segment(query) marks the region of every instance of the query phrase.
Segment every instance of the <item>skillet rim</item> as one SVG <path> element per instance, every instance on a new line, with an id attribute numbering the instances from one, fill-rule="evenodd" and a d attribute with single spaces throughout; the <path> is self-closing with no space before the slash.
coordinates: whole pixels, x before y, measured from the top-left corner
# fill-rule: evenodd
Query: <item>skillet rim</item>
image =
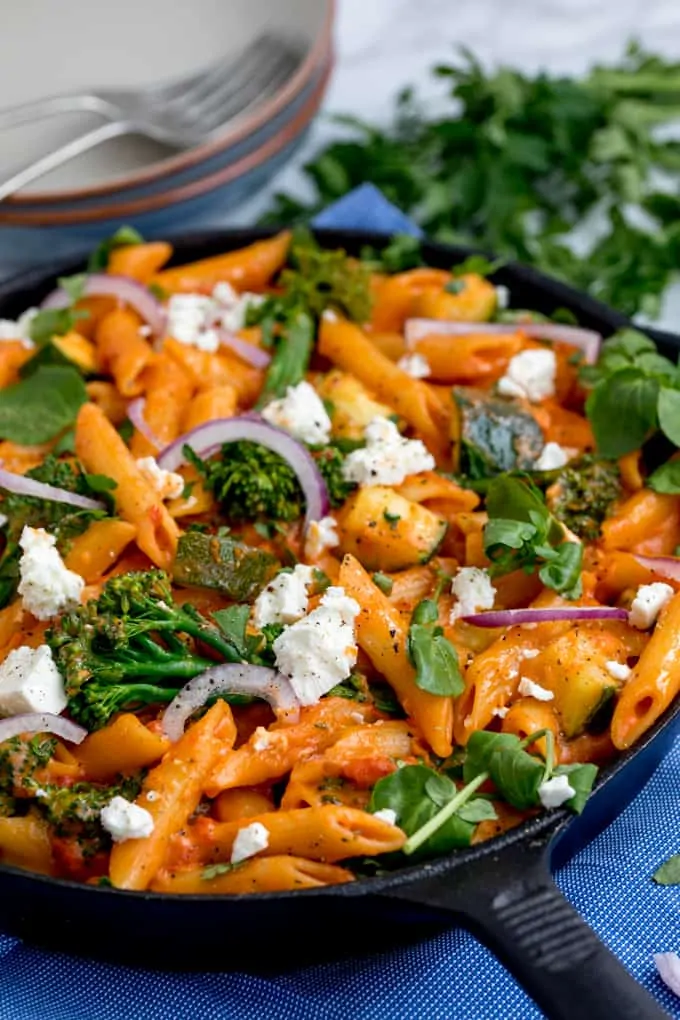
<path id="1" fill-rule="evenodd" d="M 177 894 L 119 889 L 88 884 L 41 874 L 0 862 L 0 875 L 14 876 L 36 884 L 36 891 L 41 887 L 78 890 L 79 895 L 112 896 L 119 901 L 126 899 L 199 904 L 211 900 L 220 902 L 293 903 L 302 895 L 305 900 L 389 894 L 420 879 L 437 878 L 489 856 L 500 855 L 511 845 L 541 843 L 545 848 L 579 819 L 564 808 L 525 820 L 514 828 L 479 844 L 379 876 L 358 878 L 352 882 L 310 889 L 250 894 Z M 654 328 L 638 327 L 625 316 L 586 294 L 525 264 L 508 261 L 492 275 L 511 289 L 513 283 L 536 288 L 546 297 L 553 299 L 557 308 L 561 304 L 579 306 L 579 323 L 587 326 L 591 320 L 607 324 L 611 333 L 621 328 L 639 328 L 656 342 L 680 348 L 680 337 Z M 192 232 L 162 237 L 173 245 L 174 253 L 169 265 L 181 264 L 183 251 L 207 247 L 211 255 L 213 245 L 221 245 L 228 251 L 278 233 L 275 227 L 237 227 Z M 23 292 L 32 291 L 42 300 L 58 278 L 83 268 L 83 258 L 58 260 L 56 268 L 45 265 L 20 272 L 0 282 L 0 316 Z M 592 797 L 599 801 L 610 782 L 644 753 L 667 729 L 669 733 L 680 727 L 680 701 L 679 697 L 635 746 L 623 752 L 613 761 L 600 770 Z M 314 228 L 313 233 L 326 247 L 339 246 L 356 249 L 364 245 L 382 247 L 395 232 Z M 488 251 L 468 246 L 447 244 L 422 238 L 422 248 L 426 263 L 433 259 L 455 263 L 471 255 L 480 254 L 490 257 Z"/>

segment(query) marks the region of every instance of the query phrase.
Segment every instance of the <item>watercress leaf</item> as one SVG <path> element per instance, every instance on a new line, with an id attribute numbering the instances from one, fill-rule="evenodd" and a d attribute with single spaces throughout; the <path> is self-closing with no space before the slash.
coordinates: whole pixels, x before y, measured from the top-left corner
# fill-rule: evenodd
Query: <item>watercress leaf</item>
<path id="1" fill-rule="evenodd" d="M 71 331 L 78 320 L 89 317 L 88 311 L 66 307 L 57 309 L 48 309 L 38 312 L 31 320 L 29 328 L 30 337 L 37 346 L 41 346 L 47 343 L 55 336 L 61 336 Z"/>
<path id="2" fill-rule="evenodd" d="M 582 589 L 581 578 L 583 555 L 583 546 L 576 542 L 565 542 L 556 549 L 551 557 L 543 557 L 550 560 L 539 569 L 538 575 L 542 582 L 547 586 L 563 594 L 571 600 L 580 597 Z"/>
<path id="3" fill-rule="evenodd" d="M 554 769 L 553 776 L 564 775 L 568 776 L 569 785 L 574 789 L 575 794 L 565 805 L 578 814 L 582 812 L 590 794 L 598 772 L 597 766 L 591 763 L 575 763 L 570 765 L 561 765 Z"/>
<path id="4" fill-rule="evenodd" d="M 62 277 L 58 278 L 58 284 L 67 294 L 70 300 L 71 304 L 74 304 L 82 297 L 87 279 L 87 274 L 81 273 L 66 277 Z"/>
<path id="5" fill-rule="evenodd" d="M 216 611 L 211 615 L 224 635 L 234 646 L 243 659 L 247 658 L 250 650 L 250 645 L 247 639 L 246 630 L 250 615 L 250 605 L 235 604 L 227 608 Z"/>
<path id="6" fill-rule="evenodd" d="M 680 390 L 663 387 L 659 393 L 657 407 L 659 426 L 664 433 L 676 446 L 680 446 Z"/>
<path id="7" fill-rule="evenodd" d="M 486 510 L 491 519 L 505 519 L 534 524 L 540 528 L 541 521 L 547 524 L 551 516 L 541 492 L 528 477 L 514 476 L 508 473 L 500 474 L 490 482 L 486 498 Z"/>
<path id="8" fill-rule="evenodd" d="M 492 802 L 485 797 L 477 797 L 472 799 L 458 809 L 458 816 L 464 820 L 474 824 L 484 821 L 497 819 L 498 815 Z"/>
<path id="9" fill-rule="evenodd" d="M 0 391 L 0 437 L 24 445 L 37 445 L 49 441 L 73 424 L 80 408 L 87 400 L 85 385 L 79 373 L 74 368 L 57 366 L 43 366 L 27 379 Z"/>
<path id="10" fill-rule="evenodd" d="M 424 599 L 414 609 L 411 620 L 412 624 L 420 624 L 424 625 L 437 623 L 439 616 L 439 611 L 436 601 L 429 599 Z"/>
<path id="11" fill-rule="evenodd" d="M 438 807 L 442 807 L 446 803 L 455 795 L 457 788 L 450 778 L 444 775 L 435 773 L 428 778 L 425 784 L 425 791 L 430 798 Z"/>
<path id="12" fill-rule="evenodd" d="M 441 806 L 432 799 L 426 788 L 428 781 L 436 782 L 440 778 L 435 771 L 423 765 L 406 765 L 378 781 L 373 789 L 368 807 L 371 812 L 386 808 L 392 809 L 397 815 L 396 824 L 409 835 L 414 833 L 439 812 Z M 455 815 L 443 824 L 418 850 L 418 856 L 442 855 L 453 849 L 469 846 L 474 830 L 474 825 Z"/>
<path id="13" fill-rule="evenodd" d="M 656 492 L 666 494 L 680 494 L 680 460 L 670 460 L 654 471 L 647 481 L 647 485 Z"/>
<path id="14" fill-rule="evenodd" d="M 110 238 L 104 240 L 93 250 L 88 261 L 87 270 L 89 274 L 107 270 L 110 254 L 115 248 L 143 243 L 144 239 L 140 233 L 133 227 L 124 225 L 117 230 Z"/>
<path id="15" fill-rule="evenodd" d="M 65 354 L 61 350 L 51 339 L 37 349 L 35 353 L 22 365 L 19 371 L 20 378 L 24 379 L 33 374 L 41 367 L 47 365 L 55 365 L 74 368 L 82 374 L 82 369 L 77 365 Z"/>
<path id="16" fill-rule="evenodd" d="M 654 882 L 660 885 L 680 885 L 680 854 L 676 854 L 663 863 L 655 872 L 652 877 Z"/>
<path id="17" fill-rule="evenodd" d="M 657 403 L 659 391 L 659 382 L 642 374 L 638 369 L 630 367 L 620 370 L 598 383 L 588 397 L 586 404 L 586 411 L 592 427 L 599 453 L 605 458 L 616 459 L 640 447 L 657 422 Z"/>
<path id="18" fill-rule="evenodd" d="M 479 730 L 473 732 L 468 740 L 463 768 L 463 779 L 466 784 L 476 778 L 480 773 L 489 771 L 489 765 L 491 758 L 495 751 L 500 749 L 519 750 L 521 742 L 519 738 L 513 734 L 497 733 Z"/>
<path id="19" fill-rule="evenodd" d="M 94 493 L 109 493 L 117 488 L 117 482 L 113 479 L 103 474 L 85 474 L 84 479 L 89 489 Z"/>
<path id="20" fill-rule="evenodd" d="M 412 624 L 409 630 L 408 642 L 409 654 L 416 670 L 415 682 L 420 689 L 436 695 L 456 697 L 462 693 L 464 683 L 460 670 L 457 653 L 453 645 L 440 633 L 433 632 L 432 628 L 417 624 Z"/>
<path id="21" fill-rule="evenodd" d="M 485 255 L 476 254 L 467 257 L 464 261 L 453 266 L 451 271 L 456 276 L 460 276 L 466 274 L 474 274 L 485 277 L 491 275 L 508 263 L 506 259 L 501 258 L 491 261 Z"/>
<path id="22" fill-rule="evenodd" d="M 493 559 L 495 550 L 507 548 L 514 549 L 520 549 L 527 543 L 532 542 L 537 536 L 536 528 L 533 523 L 495 518 L 488 521 L 484 529 L 484 551 L 489 558 Z"/>
<path id="23" fill-rule="evenodd" d="M 509 803 L 520 810 L 526 810 L 539 804 L 538 789 L 544 778 L 545 767 L 543 762 L 523 749 L 497 748 L 490 756 L 488 769 L 492 780 L 500 795 Z"/>

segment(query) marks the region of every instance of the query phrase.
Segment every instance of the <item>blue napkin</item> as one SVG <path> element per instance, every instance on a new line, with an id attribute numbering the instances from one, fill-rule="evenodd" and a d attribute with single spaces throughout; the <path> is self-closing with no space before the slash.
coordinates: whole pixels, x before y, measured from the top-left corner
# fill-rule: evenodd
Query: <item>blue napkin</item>
<path id="1" fill-rule="evenodd" d="M 485 948 L 464 931 L 453 929 L 426 943 L 375 957 L 299 970 L 275 979 L 232 974 L 170 974 L 135 971 L 31 949 L 12 938 L 0 935 L 0 1020 L 171 1020 L 382 1020 L 534 1020 L 542 1014 Z M 680 1000 L 664 987 L 654 970 L 652 954 L 657 951 L 680 951 L 680 887 L 658 887 L 651 882 L 651 874 L 668 856 L 679 851 L 680 811 L 680 745 L 679 741 L 648 784 L 618 820 L 556 875 L 559 886 L 596 932 L 673 1017 L 680 1018 Z M 371 185 L 364 185 L 318 216 L 318 226 L 418 233 L 416 228 Z"/>

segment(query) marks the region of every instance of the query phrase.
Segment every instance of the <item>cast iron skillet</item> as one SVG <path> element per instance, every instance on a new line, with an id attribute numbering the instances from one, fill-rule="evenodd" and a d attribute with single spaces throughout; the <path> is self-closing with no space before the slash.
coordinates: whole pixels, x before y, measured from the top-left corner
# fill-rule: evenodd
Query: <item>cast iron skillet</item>
<path id="1" fill-rule="evenodd" d="M 581 920 L 553 883 L 549 869 L 571 856 L 614 819 L 640 790 L 674 740 L 680 726 L 680 707 L 677 703 L 640 743 L 605 770 L 582 816 L 575 817 L 563 810 L 546 813 L 491 841 L 390 875 L 323 889 L 245 897 L 176 896 L 118 891 L 52 879 L 9 867 L 0 867 L 0 929 L 51 948 L 142 965 L 181 969 L 271 969 L 271 959 L 278 968 L 359 954 L 424 937 L 454 922 L 467 927 L 495 953 L 547 1015 L 555 1020 L 652 1020 L 667 1016 Z M 571 308 L 582 324 L 608 334 L 629 323 L 624 317 L 593 300 L 526 267 L 514 265 L 500 269 L 495 280 L 510 287 L 513 305 L 550 312 L 559 307 Z M 71 264 L 22 275 L 0 286 L 0 316 L 13 317 L 40 301 L 53 286 L 55 278 L 82 268 Z M 268 233 L 260 229 L 199 234 L 174 242 L 178 264 L 242 246 Z M 357 253 L 363 244 L 384 244 L 384 236 L 354 232 L 318 231 L 321 242 Z M 423 251 L 429 264 L 446 268 L 470 254 L 470 250 L 427 243 Z M 649 331 L 664 353 L 677 354 L 680 337 Z"/>

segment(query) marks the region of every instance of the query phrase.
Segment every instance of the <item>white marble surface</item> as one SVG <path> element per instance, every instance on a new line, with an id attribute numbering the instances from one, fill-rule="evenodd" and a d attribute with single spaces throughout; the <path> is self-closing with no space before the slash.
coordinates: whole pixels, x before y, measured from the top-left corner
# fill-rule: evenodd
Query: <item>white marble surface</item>
<path id="1" fill-rule="evenodd" d="M 283 190 L 304 195 L 305 187 L 299 168 L 316 149 L 341 131 L 323 115 L 348 111 L 379 123 L 388 120 L 395 94 L 405 85 L 414 83 L 436 110 L 446 85 L 429 78 L 429 67 L 452 57 L 454 46 L 462 44 L 470 48 L 483 62 L 493 65 L 504 63 L 533 71 L 544 68 L 554 72 L 582 72 L 595 62 L 619 59 L 628 40 L 635 37 L 651 50 L 680 59 L 680 0 L 339 0 L 336 33 L 337 64 L 322 112 L 303 150 L 269 187 L 231 217 L 229 222 L 250 223 L 268 206 L 272 192 Z M 669 328 L 680 326 L 680 287 L 675 287 L 665 305 L 662 323 Z"/>

